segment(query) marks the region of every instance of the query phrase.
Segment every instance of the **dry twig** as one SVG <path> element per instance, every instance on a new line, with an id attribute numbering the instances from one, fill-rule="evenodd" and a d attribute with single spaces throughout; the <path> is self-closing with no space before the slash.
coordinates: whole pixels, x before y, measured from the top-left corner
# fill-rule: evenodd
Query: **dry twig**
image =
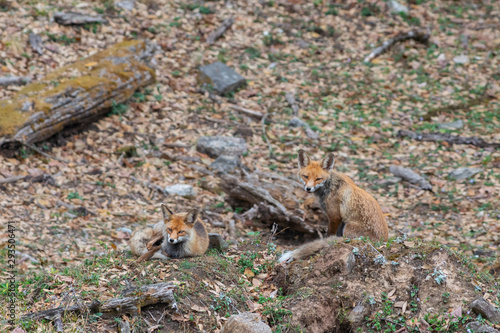
<path id="1" fill-rule="evenodd" d="M 214 44 L 215 40 L 219 38 L 224 34 L 226 30 L 230 28 L 234 22 L 234 18 L 229 18 L 224 20 L 220 26 L 211 33 L 207 39 L 207 44 L 211 45 Z"/>
<path id="2" fill-rule="evenodd" d="M 390 39 L 386 41 L 380 46 L 376 48 L 366 57 L 365 56 L 364 62 L 368 63 L 385 52 L 394 45 L 399 42 L 405 41 L 411 39 L 421 43 L 427 43 L 430 36 L 430 32 L 416 31 L 412 30 L 406 33 L 401 33 Z"/>
<path id="3" fill-rule="evenodd" d="M 267 114 L 265 115 L 260 112 L 248 109 L 237 105 L 231 104 L 228 107 L 236 111 L 252 116 L 256 117 L 260 119 L 261 119 L 268 115 Z"/>
<path id="4" fill-rule="evenodd" d="M 415 132 L 408 130 L 399 130 L 397 134 L 398 137 L 407 137 L 419 141 L 442 142 L 442 141 L 446 142 L 450 144 L 468 144 L 482 148 L 492 147 L 497 149 L 500 148 L 500 143 L 490 143 L 486 142 L 482 139 L 477 137 L 462 137 L 457 135 L 453 135 L 446 133 L 421 133 Z"/>

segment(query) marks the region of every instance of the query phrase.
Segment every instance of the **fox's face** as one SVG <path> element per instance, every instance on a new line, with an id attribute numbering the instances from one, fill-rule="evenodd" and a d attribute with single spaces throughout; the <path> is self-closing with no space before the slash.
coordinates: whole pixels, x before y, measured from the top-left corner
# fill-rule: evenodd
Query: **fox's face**
<path id="1" fill-rule="evenodd" d="M 329 175 L 333 168 L 334 164 L 334 155 L 329 152 L 321 162 L 311 160 L 304 150 L 300 149 L 298 154 L 299 170 L 298 174 L 299 178 L 304 184 L 304 188 L 307 192 L 312 193 L 321 187 L 324 186 L 325 182 L 329 177 Z"/>
<path id="2" fill-rule="evenodd" d="M 192 236 L 194 229 L 194 224 L 197 220 L 198 210 L 194 209 L 191 210 L 186 213 L 174 214 L 168 209 L 166 205 L 162 204 L 163 220 L 164 218 L 165 228 L 164 232 L 165 238 L 169 244 L 177 244 L 189 240 Z"/>

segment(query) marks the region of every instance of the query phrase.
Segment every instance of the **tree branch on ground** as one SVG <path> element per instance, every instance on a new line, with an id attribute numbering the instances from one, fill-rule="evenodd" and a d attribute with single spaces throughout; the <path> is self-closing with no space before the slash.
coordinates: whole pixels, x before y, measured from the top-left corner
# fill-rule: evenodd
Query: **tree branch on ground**
<path id="1" fill-rule="evenodd" d="M 394 45 L 397 43 L 411 39 L 424 44 L 428 42 L 430 36 L 429 32 L 411 30 L 411 31 L 405 33 L 401 33 L 390 39 L 386 41 L 380 46 L 373 49 L 371 53 L 363 60 L 366 64 L 370 62 L 377 57 L 386 52 Z"/>
<path id="2" fill-rule="evenodd" d="M 482 139 L 477 137 L 461 137 L 461 136 L 444 133 L 421 133 L 415 132 L 408 130 L 399 130 L 396 136 L 402 138 L 406 137 L 414 140 L 421 141 L 442 142 L 446 142 L 450 144 L 468 144 L 482 148 L 486 148 L 490 147 L 495 148 L 500 148 L 500 143 L 490 143 L 486 142 Z"/>

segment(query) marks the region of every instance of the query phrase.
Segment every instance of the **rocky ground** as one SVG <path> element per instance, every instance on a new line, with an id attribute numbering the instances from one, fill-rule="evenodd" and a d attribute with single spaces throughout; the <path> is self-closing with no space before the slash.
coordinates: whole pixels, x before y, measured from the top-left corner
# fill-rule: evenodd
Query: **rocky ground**
<path id="1" fill-rule="evenodd" d="M 231 314 L 241 311 L 258 312 L 272 327 L 290 330 L 300 324 L 290 320 L 289 308 L 277 313 L 283 299 L 277 299 L 277 284 L 265 280 L 280 252 L 303 242 L 302 235 L 280 230 L 274 235 L 258 221 L 239 220 L 242 208 L 229 206 L 218 184 L 216 156 L 196 147 L 203 136 L 236 136 L 247 144 L 239 159 L 218 161 L 223 167 L 245 165 L 247 172 L 272 171 L 293 179 L 297 170 L 296 155 L 301 147 L 318 159 L 331 150 L 336 156 L 336 167 L 376 197 L 388 219 L 391 237 L 404 236 L 438 243 L 461 251 L 483 270 L 493 268 L 500 242 L 499 149 L 437 142 L 423 142 L 396 136 L 399 130 L 478 137 L 489 143 L 499 143 L 499 85 L 500 9 L 497 2 L 408 1 L 409 13 L 394 14 L 385 1 L 348 1 L 337 4 L 319 1 L 242 1 L 214 2 L 146 0 L 127 10 L 111 2 L 17 2 L 0 0 L 0 76 L 29 76 L 34 82 L 54 69 L 89 56 L 117 42 L 135 38 L 150 39 L 162 48 L 156 59 L 156 84 L 135 93 L 129 104 L 115 104 L 107 117 L 89 125 L 69 130 L 37 145 L 44 152 L 67 162 L 52 159 L 24 147 L 0 158 L 0 172 L 3 177 L 27 176 L 16 182 L 0 184 L 1 240 L 6 245 L 8 220 L 17 225 L 18 314 L 119 295 L 124 285 L 173 280 L 180 284 L 177 293 L 183 313 L 169 321 L 178 330 L 217 331 Z M 232 244 L 225 257 L 216 253 L 171 264 L 155 262 L 135 267 L 127 246 L 130 230 L 159 221 L 162 201 L 178 212 L 190 207 L 200 207 L 211 231 L 219 233 Z M 221 97 L 199 90 L 199 68 L 219 60 L 246 78 L 246 85 Z M 388 39 L 412 29 L 431 33 L 428 44 L 405 40 L 367 64 L 362 61 L 375 48 Z M 72 10 L 105 17 L 108 22 L 77 27 L 57 24 L 53 19 L 55 12 Z M 94 316 L 63 321 L 67 331 L 115 329 L 115 322 Z M 433 192 L 393 177 L 391 165 L 410 168 L 430 182 Z M 229 17 L 235 18 L 232 27 L 211 45 L 206 42 L 210 33 Z M 29 33 L 39 34 L 43 43 L 42 55 L 29 47 Z M 130 322 L 143 330 L 155 326 L 153 319 L 145 315 Z M 12 98 L 21 87 L 10 85 L 0 91 L 0 100 Z M 25 323 L 32 330 L 52 330 L 51 324 Z M 243 108 L 266 115 L 266 122 L 240 110 Z M 3 272 L 0 293 L 6 296 L 6 276 Z M 377 288 L 373 296 L 380 306 L 384 302 L 381 297 Z M 7 265 L 7 249 L 3 247 L 1 265 Z M 151 317 L 159 319 L 163 312 L 154 308 Z"/>

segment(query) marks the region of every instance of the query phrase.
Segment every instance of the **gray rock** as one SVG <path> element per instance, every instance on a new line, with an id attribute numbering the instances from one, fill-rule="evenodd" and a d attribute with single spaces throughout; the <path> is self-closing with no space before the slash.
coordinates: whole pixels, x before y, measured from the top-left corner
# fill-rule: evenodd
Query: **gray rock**
<path id="1" fill-rule="evenodd" d="M 128 233 L 130 235 L 132 232 L 133 231 L 129 228 L 123 227 L 121 227 L 116 229 L 118 230 L 116 231 Z"/>
<path id="2" fill-rule="evenodd" d="M 216 233 L 210 233 L 208 234 L 209 238 L 209 244 L 208 248 L 211 249 L 215 249 L 222 252 L 226 250 L 228 247 L 228 245 L 226 241 L 222 239 L 221 235 Z"/>
<path id="3" fill-rule="evenodd" d="M 480 322 L 469 322 L 466 327 L 469 333 L 499 333 L 499 331 L 487 325 L 479 323 Z"/>
<path id="4" fill-rule="evenodd" d="M 349 321 L 354 324 L 359 324 L 363 322 L 364 321 L 364 317 L 367 315 L 368 311 L 366 310 L 369 310 L 362 305 L 358 305 L 349 313 L 348 318 Z"/>
<path id="5" fill-rule="evenodd" d="M 245 140 L 241 138 L 218 136 L 208 136 L 204 137 L 199 137 L 197 144 L 197 151 L 208 155 L 213 158 L 216 158 L 222 155 L 240 156 L 247 152 L 247 146 Z"/>
<path id="6" fill-rule="evenodd" d="M 461 56 L 457 56 L 453 58 L 453 61 L 458 64 L 465 64 L 469 62 L 469 60 L 468 56 L 464 55 L 459 55 Z"/>
<path id="7" fill-rule="evenodd" d="M 213 170 L 217 172 L 230 173 L 241 166 L 240 156 L 236 156 L 222 155 L 216 158 L 216 160 L 210 164 L 210 168 Z"/>
<path id="8" fill-rule="evenodd" d="M 426 190 L 432 190 L 432 185 L 424 178 L 411 170 L 411 169 L 393 165 L 391 165 L 389 169 L 392 174 L 396 177 L 402 178 L 406 181 L 410 182 L 410 183 L 418 185 L 421 189 Z"/>
<path id="9" fill-rule="evenodd" d="M 448 61 L 445 54 L 441 53 L 438 57 L 437 60 L 439 65 L 442 67 L 446 66 L 448 63 Z"/>
<path id="10" fill-rule="evenodd" d="M 449 177 L 454 179 L 459 180 L 465 179 L 471 177 L 476 174 L 482 172 L 483 170 L 479 168 L 470 168 L 462 167 L 456 169 L 451 172 L 450 171 Z"/>
<path id="11" fill-rule="evenodd" d="M 123 0 L 115 3 L 115 7 L 116 6 L 123 9 L 127 10 L 131 11 L 130 10 L 134 9 L 135 4 L 135 0 Z"/>
<path id="12" fill-rule="evenodd" d="M 409 11 L 408 7 L 399 3 L 398 1 L 394 0 L 390 0 L 387 2 L 391 12 L 398 13 L 402 12 L 406 13 L 410 12 Z"/>
<path id="13" fill-rule="evenodd" d="M 196 196 L 196 193 L 194 189 L 191 185 L 185 184 L 176 184 L 174 185 L 165 187 L 165 193 L 166 191 L 169 195 L 188 196 Z"/>
<path id="14" fill-rule="evenodd" d="M 472 302 L 470 307 L 472 311 L 473 312 L 480 315 L 484 318 L 495 324 L 500 322 L 500 314 L 495 307 L 483 298 L 481 297 Z"/>
<path id="15" fill-rule="evenodd" d="M 458 120 L 453 122 L 448 123 L 444 123 L 438 124 L 438 128 L 441 129 L 460 129 L 464 127 L 464 124 L 462 120 Z"/>
<path id="16" fill-rule="evenodd" d="M 231 68 L 220 62 L 216 62 L 209 65 L 204 66 L 199 69 L 198 83 L 204 85 L 202 84 L 212 85 L 215 91 L 222 95 L 230 92 L 246 84 L 246 79 Z"/>
<path id="17" fill-rule="evenodd" d="M 223 333 L 272 333 L 271 329 L 268 325 L 261 321 L 261 317 L 257 314 L 252 313 L 248 312 L 244 312 L 238 315 L 232 315 L 224 326 L 220 332 Z"/>
<path id="18" fill-rule="evenodd" d="M 351 252 L 350 251 L 346 259 L 346 272 L 350 274 L 355 266 L 356 261 L 355 259 L 355 255 Z"/>

